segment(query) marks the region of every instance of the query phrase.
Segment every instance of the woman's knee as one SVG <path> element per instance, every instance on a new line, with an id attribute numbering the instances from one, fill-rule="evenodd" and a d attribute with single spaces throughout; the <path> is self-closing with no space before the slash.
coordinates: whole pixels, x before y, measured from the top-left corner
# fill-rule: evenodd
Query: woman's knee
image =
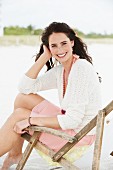
<path id="1" fill-rule="evenodd" d="M 12 115 L 8 118 L 14 120 L 15 122 L 20 121 L 29 117 L 31 112 L 32 111 L 22 108 L 18 108 L 11 114 Z"/>
<path id="2" fill-rule="evenodd" d="M 44 98 L 37 94 L 30 94 L 26 95 L 26 94 L 19 93 L 16 98 L 14 104 L 14 110 L 18 108 L 25 108 L 30 110 L 34 109 L 32 108 L 34 107 L 42 101 L 44 100 Z"/>
<path id="3" fill-rule="evenodd" d="M 22 107 L 23 107 L 25 100 L 24 102 L 25 99 L 24 94 L 20 93 L 16 96 L 14 103 L 14 109 L 16 109 Z"/>
<path id="4" fill-rule="evenodd" d="M 18 123 L 18 121 L 23 120 L 23 115 L 22 117 L 23 109 L 19 108 L 15 110 L 8 118 L 6 122 L 7 126 L 9 124 L 12 129 L 17 121 Z"/>
<path id="5" fill-rule="evenodd" d="M 18 120 L 21 119 L 21 117 L 24 117 L 22 115 L 24 111 L 24 109 L 22 108 L 18 108 L 14 110 L 14 111 L 9 118 L 14 119 L 15 119 L 16 122 Z"/>

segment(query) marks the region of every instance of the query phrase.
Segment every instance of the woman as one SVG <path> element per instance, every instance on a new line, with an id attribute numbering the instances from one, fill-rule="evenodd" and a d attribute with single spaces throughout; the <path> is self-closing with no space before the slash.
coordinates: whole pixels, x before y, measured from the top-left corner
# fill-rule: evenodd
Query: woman
<path id="1" fill-rule="evenodd" d="M 92 59 L 87 53 L 87 47 L 71 28 L 65 23 L 61 23 L 53 22 L 45 29 L 42 35 L 42 43 L 40 47 L 40 50 L 36 57 L 36 61 L 34 65 L 29 69 L 23 77 L 19 85 L 19 89 L 20 93 L 17 97 L 15 101 L 14 109 L 14 113 L 10 116 L 0 131 L 0 136 L 2 136 L 2 139 L 0 139 L 0 156 L 4 155 L 5 153 L 9 152 L 7 157 L 4 162 L 2 169 L 7 169 L 13 164 L 18 162 L 21 157 L 22 153 L 22 149 L 23 139 L 21 139 L 20 134 L 25 132 L 24 129 L 30 125 L 44 126 L 62 130 L 68 133 L 73 136 L 93 118 L 94 118 L 100 108 L 101 99 L 100 95 L 99 80 L 97 74 L 94 69 L 92 65 Z M 40 137 L 40 141 L 56 151 L 60 149 L 66 142 L 62 139 L 60 139 L 51 135 L 43 133 Z M 60 108 L 56 106 L 37 94 L 37 91 L 47 90 L 50 89 L 58 89 L 59 98 L 60 104 Z M 94 142 L 95 138 L 95 131 L 92 131 L 81 140 L 76 146 L 77 147 L 87 146 L 86 149 Z M 46 63 L 47 68 L 47 72 L 41 76 L 37 76 L 42 68 L 43 68 Z M 60 64 L 56 67 L 52 60 L 59 62 L 58 63 Z M 51 141 L 49 140 L 51 136 Z"/>

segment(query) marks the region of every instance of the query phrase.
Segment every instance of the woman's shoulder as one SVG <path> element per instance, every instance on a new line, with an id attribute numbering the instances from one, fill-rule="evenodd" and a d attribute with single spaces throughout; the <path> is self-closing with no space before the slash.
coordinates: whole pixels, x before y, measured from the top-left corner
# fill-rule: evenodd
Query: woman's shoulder
<path id="1" fill-rule="evenodd" d="M 74 67 L 75 69 L 84 70 L 94 70 L 94 68 L 92 64 L 85 59 L 79 59 L 75 62 Z"/>
<path id="2" fill-rule="evenodd" d="M 80 66 L 91 66 L 92 68 L 92 64 L 85 59 L 78 59 L 75 63 Z"/>
<path id="3" fill-rule="evenodd" d="M 74 67 L 73 71 L 74 69 L 73 73 L 74 72 L 73 74 L 75 74 L 75 72 L 80 75 L 82 76 L 89 77 L 91 78 L 89 79 L 93 79 L 96 80 L 97 79 L 98 81 L 98 76 L 94 66 L 89 62 L 85 59 L 78 59 L 75 63 Z"/>

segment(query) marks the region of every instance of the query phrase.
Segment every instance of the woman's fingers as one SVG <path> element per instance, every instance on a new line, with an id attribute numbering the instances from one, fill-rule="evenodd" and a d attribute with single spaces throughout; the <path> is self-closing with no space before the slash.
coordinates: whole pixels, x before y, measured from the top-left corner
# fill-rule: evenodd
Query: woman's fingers
<path id="1" fill-rule="evenodd" d="M 29 126 L 28 119 L 26 119 L 21 121 L 20 121 L 15 124 L 14 129 L 15 132 L 21 134 L 26 132 L 26 130 L 23 130 Z"/>
<path id="2" fill-rule="evenodd" d="M 49 60 L 52 56 L 52 55 L 49 49 L 44 45 L 43 46 L 44 52 L 48 58 Z"/>
<path id="3" fill-rule="evenodd" d="M 23 133 L 22 129 L 21 129 L 16 125 L 15 124 L 14 129 L 15 132 L 20 134 Z"/>

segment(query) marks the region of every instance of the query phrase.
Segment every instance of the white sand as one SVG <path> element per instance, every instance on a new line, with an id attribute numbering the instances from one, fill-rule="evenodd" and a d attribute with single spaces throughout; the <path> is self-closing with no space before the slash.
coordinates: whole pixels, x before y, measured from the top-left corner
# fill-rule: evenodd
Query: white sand
<path id="1" fill-rule="evenodd" d="M 18 92 L 17 89 L 17 85 L 19 80 L 23 74 L 35 60 L 32 57 L 35 53 L 36 55 L 37 47 L 25 46 L 11 46 L 9 47 L 0 47 L 0 127 L 1 127 L 3 123 L 13 110 L 13 102 Z M 87 47 L 89 47 L 89 51 L 92 56 L 94 61 L 94 65 L 97 71 L 102 77 L 102 85 L 101 83 L 102 91 L 102 105 L 103 107 L 108 104 L 112 99 L 113 101 L 113 87 L 112 69 L 113 67 L 113 44 L 92 44 Z M 45 170 L 49 169 L 48 164 L 46 164 L 44 160 L 34 151 L 30 157 L 26 165 L 25 169 L 28 170 Z M 52 90 L 52 93 L 49 93 L 49 91 L 41 93 L 45 97 L 47 97 L 50 101 L 54 101 L 54 103 L 59 104 L 57 97 L 57 95 L 56 90 Z M 107 160 L 102 162 L 101 169 L 102 170 L 112 170 L 113 168 L 113 164 L 111 160 L 108 160 L 108 156 L 107 155 Z M 3 156 L 1 159 L 0 157 L 0 165 L 1 165 L 4 158 Z M 113 116 L 113 114 L 110 114 L 107 118 L 111 119 Z M 87 169 L 85 170 L 91 169 L 87 167 L 83 170 Z M 10 169 L 15 169 L 15 167 Z M 111 128 L 112 130 L 112 125 Z M 106 149 L 107 151 L 107 146 Z"/>

